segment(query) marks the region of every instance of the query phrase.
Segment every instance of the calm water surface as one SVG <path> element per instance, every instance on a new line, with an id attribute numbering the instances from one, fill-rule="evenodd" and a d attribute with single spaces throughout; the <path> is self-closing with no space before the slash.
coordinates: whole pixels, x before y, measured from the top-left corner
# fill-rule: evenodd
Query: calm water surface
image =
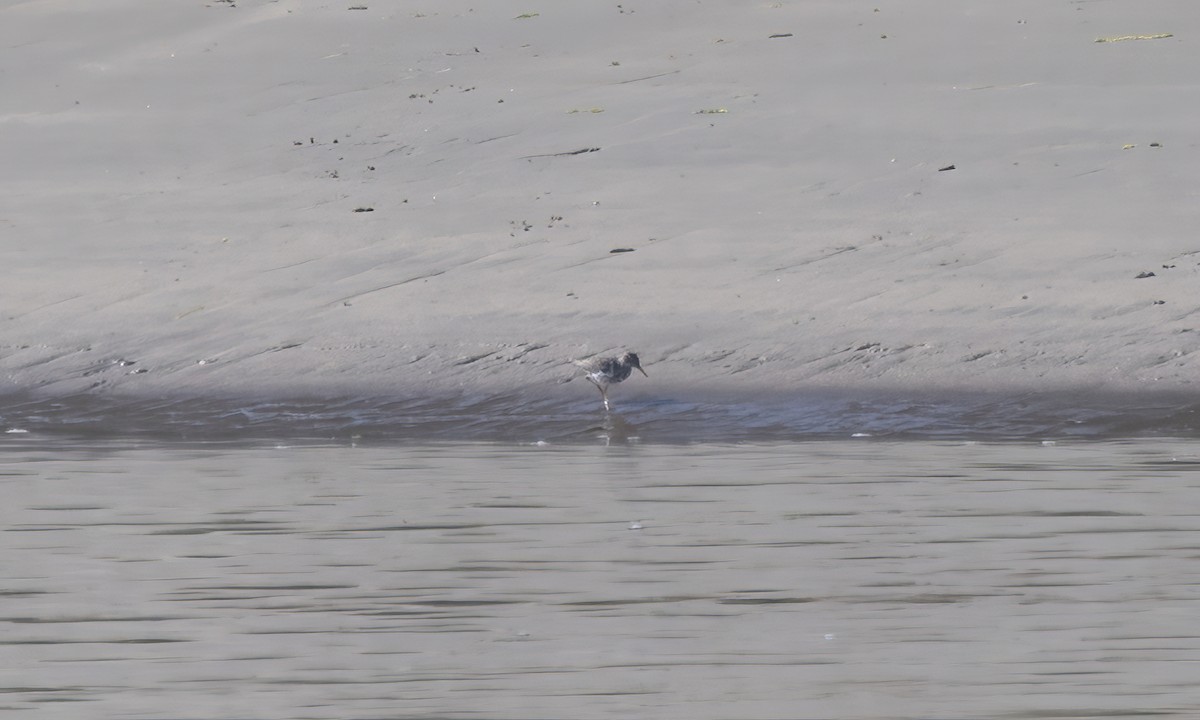
<path id="1" fill-rule="evenodd" d="M 304 718 L 1200 718 L 1200 443 L 1190 440 L 1007 442 L 839 440 L 760 444 L 528 444 L 462 443 L 358 446 L 85 441 L 12 433 L 0 437 L 0 716 L 16 718 Z"/>

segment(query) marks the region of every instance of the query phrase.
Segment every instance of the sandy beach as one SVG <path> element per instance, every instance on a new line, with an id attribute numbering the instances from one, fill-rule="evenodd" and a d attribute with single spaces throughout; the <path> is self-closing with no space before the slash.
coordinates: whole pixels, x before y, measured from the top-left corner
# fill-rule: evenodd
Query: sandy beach
<path id="1" fill-rule="evenodd" d="M 127 397 L 432 397 L 444 392 L 598 401 L 569 360 L 625 347 L 638 351 L 649 374 L 620 387 L 620 398 L 822 391 L 1063 390 L 1193 394 L 1200 305 L 1196 49 L 1200 8 L 1183 0 L 1156 2 L 691 2 L 320 2 L 301 0 L 171 3 L 136 0 L 93 4 L 0 1 L 0 189 L 0 368 L 6 393 Z"/>

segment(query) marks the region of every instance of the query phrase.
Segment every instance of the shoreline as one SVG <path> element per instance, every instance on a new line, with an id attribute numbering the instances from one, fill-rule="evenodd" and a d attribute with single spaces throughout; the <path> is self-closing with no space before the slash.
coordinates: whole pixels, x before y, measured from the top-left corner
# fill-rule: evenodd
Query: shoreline
<path id="1" fill-rule="evenodd" d="M 150 396 L 120 393 L 49 396 L 26 392 L 0 395 L 0 428 L 11 443 L 23 440 L 197 442 L 254 443 L 263 441 L 398 444 L 417 442 L 491 442 L 520 445 L 610 443 L 686 444 L 800 443 L 812 441 L 1085 442 L 1157 437 L 1194 438 L 1200 435 L 1200 394 L 1114 392 L 1086 389 L 1018 393 L 892 390 L 885 392 L 825 388 L 790 394 L 673 393 L 647 388 L 612 396 L 613 412 L 605 413 L 590 386 L 546 396 L 461 393 L 420 396 L 185 396 Z"/>

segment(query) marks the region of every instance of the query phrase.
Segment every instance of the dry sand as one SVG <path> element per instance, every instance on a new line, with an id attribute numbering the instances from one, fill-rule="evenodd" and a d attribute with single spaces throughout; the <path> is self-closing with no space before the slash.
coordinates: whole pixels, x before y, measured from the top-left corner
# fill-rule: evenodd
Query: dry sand
<path id="1" fill-rule="evenodd" d="M 969 1 L 624 2 L 295 0 L 65 2 L 0 1 L 0 268 L 0 369 L 6 389 L 51 395 L 422 396 L 464 391 L 594 400 L 593 388 L 572 378 L 570 359 L 625 346 L 640 352 L 650 376 L 621 387 L 624 398 L 707 390 L 735 395 L 845 388 L 1191 391 L 1198 360 L 1200 258 L 1197 48 L 1200 6 L 1189 0 Z M 1100 37 L 1172 35 L 1096 43 Z"/>

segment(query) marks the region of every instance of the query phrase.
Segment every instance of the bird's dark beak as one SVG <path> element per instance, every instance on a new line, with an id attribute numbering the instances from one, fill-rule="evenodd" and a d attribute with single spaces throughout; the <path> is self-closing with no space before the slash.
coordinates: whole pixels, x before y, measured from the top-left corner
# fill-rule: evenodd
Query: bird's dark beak
<path id="1" fill-rule="evenodd" d="M 637 368 L 644 376 L 648 377 L 648 374 L 643 370 L 639 364 Z"/>

